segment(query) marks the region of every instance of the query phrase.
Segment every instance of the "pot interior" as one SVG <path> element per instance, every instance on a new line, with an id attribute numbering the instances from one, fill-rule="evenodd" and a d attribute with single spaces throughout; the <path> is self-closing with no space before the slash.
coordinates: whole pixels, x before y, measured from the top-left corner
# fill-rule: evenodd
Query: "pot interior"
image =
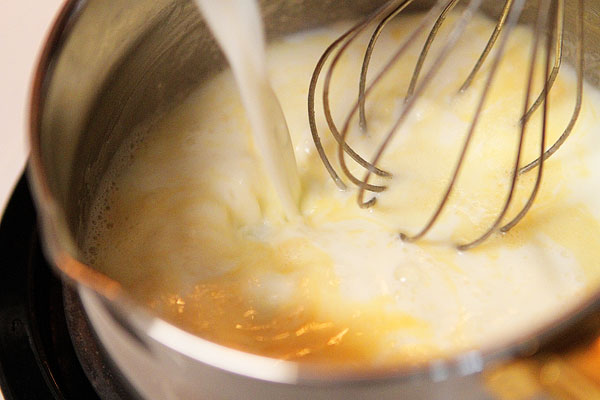
<path id="1" fill-rule="evenodd" d="M 135 132 L 173 108 L 202 83 L 226 67 L 225 61 L 192 0 L 112 0 L 110 7 L 102 0 L 72 1 L 73 13 L 47 67 L 42 96 L 44 100 L 39 130 L 39 151 L 46 180 L 64 223 L 62 227 L 77 246 L 82 237 L 99 184 L 118 148 Z M 366 16 L 384 1 L 361 0 L 344 2 L 343 8 L 337 0 L 306 0 L 298 1 L 275 0 L 261 2 L 268 39 L 338 21 Z M 595 68 L 600 49 L 600 3 L 587 0 L 585 53 L 587 81 L 596 86 L 600 83 L 600 69 Z M 564 55 L 568 64 L 574 57 L 574 7 L 567 7 Z M 503 5 L 495 1 L 486 1 L 484 11 L 496 17 Z M 532 20 L 532 0 L 520 19 L 526 24 Z M 81 257 L 76 247 L 69 250 L 75 258 Z M 417 1 L 412 10 L 431 3 Z"/>

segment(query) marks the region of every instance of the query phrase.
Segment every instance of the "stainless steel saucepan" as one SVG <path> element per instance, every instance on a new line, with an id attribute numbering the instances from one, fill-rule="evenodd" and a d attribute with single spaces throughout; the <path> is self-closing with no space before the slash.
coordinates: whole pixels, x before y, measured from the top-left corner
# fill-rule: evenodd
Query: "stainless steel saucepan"
<path id="1" fill-rule="evenodd" d="M 270 359 L 237 351 L 200 339 L 150 314 L 127 297 L 120 285 L 82 262 L 78 239 L 100 180 L 117 148 L 138 125 L 170 109 L 201 83 L 224 67 L 224 60 L 191 0 L 68 0 L 59 15 L 44 48 L 34 82 L 31 102 L 29 179 L 34 190 L 47 255 L 66 282 L 76 287 L 98 338 L 124 376 L 144 398 L 153 399 L 337 399 L 461 399 L 546 397 L 553 393 L 600 396 L 600 386 L 594 386 L 593 377 L 572 370 L 572 362 L 599 362 L 600 348 L 597 329 L 600 324 L 600 292 L 594 293 L 549 325 L 506 346 L 461 354 L 451 359 L 431 361 L 428 365 L 414 369 L 374 370 L 348 374 L 312 368 L 302 364 Z M 261 5 L 269 38 L 341 20 L 363 16 L 381 4 L 382 0 L 264 0 Z M 600 2 L 588 0 L 586 4 L 586 80 L 595 85 L 600 85 Z M 566 31 L 566 63 L 573 52 L 570 43 L 574 34 Z M 573 13 L 568 6 L 566 28 L 572 27 Z M 490 10 L 503 6 L 501 2 L 487 1 Z"/>

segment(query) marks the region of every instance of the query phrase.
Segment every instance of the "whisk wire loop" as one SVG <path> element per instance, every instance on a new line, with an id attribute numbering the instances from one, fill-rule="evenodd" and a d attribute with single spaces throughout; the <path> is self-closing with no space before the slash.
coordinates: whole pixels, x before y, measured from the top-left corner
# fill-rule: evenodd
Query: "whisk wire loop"
<path id="1" fill-rule="evenodd" d="M 468 131 L 451 178 L 447 186 L 442 199 L 427 223 L 417 234 L 410 236 L 404 233 L 400 233 L 400 237 L 408 241 L 415 241 L 421 238 L 427 234 L 438 220 L 448 201 L 451 195 L 459 176 L 467 154 L 468 149 L 473 137 L 493 82 L 508 40 L 508 34 L 502 38 L 498 51 L 494 58 L 482 91 L 478 101 L 476 109 Z M 516 5 L 511 4 L 511 9 L 509 13 L 509 19 L 507 27 L 508 33 L 512 30 L 524 5 L 524 0 L 517 0 Z"/>
<path id="2" fill-rule="evenodd" d="M 377 165 L 395 134 L 396 134 L 403 123 L 416 103 L 417 98 L 429 85 L 433 79 L 440 70 L 442 65 L 456 44 L 483 0 L 471 0 L 468 6 L 463 12 L 450 33 L 446 42 L 433 62 L 431 67 L 427 72 L 423 81 L 417 88 L 414 95 L 405 103 L 400 115 L 384 137 L 384 139 L 378 148 L 371 162 L 372 164 Z M 366 171 L 363 181 L 363 186 L 359 186 L 357 199 L 360 206 L 368 204 L 364 202 L 365 187 L 372 175 L 370 171 Z M 350 114 L 347 120 L 351 118 L 353 114 Z"/>
<path id="3" fill-rule="evenodd" d="M 520 123 L 526 122 L 542 103 L 553 86 L 561 66 L 562 60 L 563 33 L 564 19 L 564 0 L 557 0 L 556 26 L 554 31 L 556 36 L 554 65 L 546 83 L 544 87 L 534 103 L 527 112 L 521 119 Z"/>
<path id="4" fill-rule="evenodd" d="M 431 46 L 440 28 L 448 15 L 460 0 L 455 0 L 448 3 L 444 8 L 435 22 L 426 40 L 418 59 L 411 78 L 405 99 L 406 102 L 413 94 L 421 71 Z"/>
<path id="5" fill-rule="evenodd" d="M 388 14 L 377 26 L 369 41 L 362 64 L 359 82 L 359 93 L 358 97 L 359 101 L 359 125 L 362 131 L 366 133 L 367 126 L 365 106 L 366 98 L 365 93 L 368 68 L 375 45 L 381 33 L 386 25 L 390 21 L 402 11 L 403 11 L 404 7 L 398 7 Z"/>
<path id="6" fill-rule="evenodd" d="M 480 244 L 488 238 L 499 226 L 507 213 L 513 199 L 519 175 L 518 170 L 520 164 L 527 124 L 521 124 L 517 149 L 509 190 L 502 209 L 495 219 L 491 226 L 481 235 L 476 239 L 472 241 L 458 246 L 458 249 L 462 251 L 467 250 Z M 531 54 L 527 82 L 525 91 L 524 114 L 529 108 L 529 100 L 532 90 L 539 40 L 539 36 L 541 35 L 548 12 L 547 7 L 541 7 L 543 1 L 546 3 L 550 0 L 537 0 L 537 8 L 538 12 L 535 29 L 535 34 L 533 43 L 531 47 Z M 501 44 L 502 48 L 506 45 L 508 36 L 507 34 Z M 511 29 L 516 23 L 516 18 L 510 22 Z M 510 16 L 511 19 L 520 14 L 520 11 Z M 545 123 L 543 123 L 542 131 L 545 136 Z M 536 189 L 540 183 L 539 178 L 535 185 Z M 547 75 L 543 81 L 547 82 Z M 542 176 L 540 172 L 538 178 Z M 522 7 L 523 3 L 518 5 Z M 534 192 L 538 193 L 535 188 Z M 546 75 L 548 70 L 546 67 Z"/>
<path id="7" fill-rule="evenodd" d="M 318 153 L 326 169 L 340 190 L 345 190 L 346 186 L 331 164 L 326 154 L 321 141 L 316 122 L 315 111 L 315 96 L 317 84 L 322 70 L 326 63 L 329 57 L 337 47 L 347 39 L 356 33 L 361 31 L 370 23 L 381 15 L 387 12 L 391 9 L 399 7 L 398 2 L 392 2 L 385 4 L 368 18 L 362 22 L 350 28 L 331 44 L 327 48 L 318 61 L 312 75 L 309 86 L 308 97 L 308 117 L 312 138 Z M 331 134 L 337 139 L 339 139 L 339 135 L 336 136 L 337 130 Z"/>
<path id="8" fill-rule="evenodd" d="M 350 33 L 340 44 L 341 46 L 334 55 L 325 76 L 323 87 L 323 108 L 325 117 L 329 128 L 332 134 L 343 149 L 346 154 L 350 155 L 352 159 L 358 163 L 364 168 L 379 176 L 388 177 L 392 175 L 378 168 L 373 164 L 368 162 L 354 151 L 342 138 L 332 116 L 329 98 L 329 92 L 334 69 L 340 60 L 345 51 L 352 42 L 369 24 L 365 24 L 355 31 Z M 414 0 L 402 0 L 396 7 L 392 9 L 391 14 L 399 13 Z M 379 192 L 386 188 L 382 186 L 372 185 L 369 188 L 370 191 Z M 384 9 L 376 16 L 385 15 L 388 10 Z"/>
<path id="9" fill-rule="evenodd" d="M 501 227 L 500 231 L 505 233 L 518 224 L 531 208 L 540 189 L 544 170 L 544 162 L 543 155 L 545 150 L 548 121 L 548 113 L 550 100 L 549 96 L 544 96 L 542 114 L 542 124 L 540 134 L 540 140 L 539 157 L 540 161 L 534 186 L 526 203 L 512 220 Z M 561 35 L 558 29 L 552 31 L 547 35 L 546 46 L 545 75 L 545 81 L 548 82 L 551 77 L 549 74 L 553 73 L 556 69 L 556 62 L 551 73 L 550 73 L 552 40 L 554 35 Z M 549 15 L 548 26 L 551 25 L 553 18 L 561 19 L 563 11 L 564 3 L 560 1 L 551 8 Z M 523 126 L 527 123 L 527 119 L 522 125 Z M 545 87 L 548 87 L 547 82 Z M 557 24 L 557 28 L 560 26 Z"/>
<path id="10" fill-rule="evenodd" d="M 351 120 L 355 116 L 359 106 L 358 100 L 353 106 L 344 123 L 341 134 L 341 140 L 338 144 L 338 158 L 341 168 L 344 173 L 355 185 L 359 187 L 359 191 L 358 202 L 360 207 L 364 208 L 369 207 L 375 204 L 376 198 L 374 197 L 365 202 L 361 193 L 365 190 L 375 192 L 371 189 L 373 185 L 369 184 L 366 180 L 361 180 L 352 174 L 347 166 L 342 147 L 342 143 L 346 143 L 347 137 L 349 130 Z M 415 29 L 398 49 L 395 54 L 391 57 L 379 73 L 374 78 L 365 91 L 365 98 L 368 97 L 373 89 L 388 72 L 389 70 L 398 60 L 404 53 L 415 39 L 433 19 L 443 4 L 443 1 L 440 0 L 437 6 L 432 9 L 426 16 L 417 29 Z M 377 161 L 370 163 L 375 166 Z M 366 170 L 370 173 L 372 170 Z"/>
<path id="11" fill-rule="evenodd" d="M 464 92 L 471 84 L 484 63 L 496 42 L 504 26 L 510 10 L 513 4 L 513 0 L 507 0 L 502 11 L 500 18 L 485 47 L 467 78 L 459 90 L 460 92 Z"/>
<path id="12" fill-rule="evenodd" d="M 571 117 L 565 129 L 561 135 L 551 147 L 544 152 L 543 156 L 536 159 L 520 169 L 520 175 L 525 173 L 540 165 L 541 159 L 546 160 L 556 152 L 564 143 L 570 135 L 576 123 L 580 113 L 582 105 L 584 72 L 584 20 L 585 10 L 583 0 L 578 0 L 578 14 L 576 19 L 577 27 L 576 54 L 576 61 L 577 89 L 575 106 Z"/>

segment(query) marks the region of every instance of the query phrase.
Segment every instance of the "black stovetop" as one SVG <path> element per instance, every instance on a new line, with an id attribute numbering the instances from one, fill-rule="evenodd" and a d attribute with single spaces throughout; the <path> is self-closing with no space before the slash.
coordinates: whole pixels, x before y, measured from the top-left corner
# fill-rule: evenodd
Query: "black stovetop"
<path id="1" fill-rule="evenodd" d="M 18 183 L 6 208 L 0 225 L 0 388 L 6 400 L 53 399 L 77 400 L 86 399 L 123 400 L 137 397 L 122 381 L 112 364 L 105 356 L 90 328 L 76 293 L 72 288 L 65 286 L 55 274 L 42 253 L 37 226 L 36 215 L 26 177 L 24 175 Z"/>

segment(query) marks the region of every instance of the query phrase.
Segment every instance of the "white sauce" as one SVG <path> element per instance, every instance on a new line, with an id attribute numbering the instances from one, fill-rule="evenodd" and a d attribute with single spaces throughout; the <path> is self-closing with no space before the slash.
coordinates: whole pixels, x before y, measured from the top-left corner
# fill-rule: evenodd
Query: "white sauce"
<path id="1" fill-rule="evenodd" d="M 479 17 L 472 23 L 451 60 L 426 93 L 384 157 L 383 166 L 394 173 L 389 190 L 380 195 L 376 207 L 364 211 L 356 206 L 355 193 L 338 191 L 320 163 L 311 138 L 306 113 L 308 81 L 320 53 L 346 26 L 336 26 L 292 36 L 272 45 L 268 50 L 269 74 L 289 125 L 302 186 L 299 219 L 288 222 L 281 221 L 278 196 L 265 188 L 271 179 L 261 168 L 248 123 L 230 71 L 215 77 L 172 113 L 153 126 L 135 150 L 127 168 L 114 169 L 95 208 L 87 241 L 89 260 L 170 321 L 211 340 L 245 350 L 275 357 L 355 365 L 417 362 L 511 339 L 545 323 L 598 285 L 600 274 L 599 224 L 600 181 L 599 92 L 586 85 L 582 111 L 571 138 L 547 163 L 543 186 L 534 207 L 518 227 L 506 235 L 497 235 L 471 251 L 460 253 L 450 244 L 475 238 L 494 219 L 504 199 L 516 142 L 530 32 L 520 29 L 513 33 L 490 100 L 483 116 L 459 184 L 437 228 L 423 242 L 405 243 L 398 239 L 398 231 L 415 232 L 427 221 L 449 177 L 485 76 L 486 66 L 467 94 L 455 94 L 485 43 L 494 23 Z M 351 144 L 368 158 L 376 148 L 379 133 L 395 116 L 420 47 L 419 42 L 368 104 L 371 137 L 352 132 Z M 574 104 L 575 75 L 566 65 L 561 71 L 551 95 L 550 142 L 563 132 Z M 333 89 L 334 116 L 340 123 L 355 97 L 362 48 L 350 49 Z M 381 39 L 373 60 L 383 61 L 404 34 L 415 27 L 411 17 L 391 27 Z M 520 184 L 511 217 L 528 196 L 535 173 L 528 174 Z M 538 117 L 530 125 L 524 160 L 535 158 Z M 333 138 L 322 137 L 326 148 L 333 155 L 336 147 Z M 129 159 L 131 151 L 126 147 L 114 160 Z M 350 165 L 361 177 L 363 172 L 355 165 Z"/>

